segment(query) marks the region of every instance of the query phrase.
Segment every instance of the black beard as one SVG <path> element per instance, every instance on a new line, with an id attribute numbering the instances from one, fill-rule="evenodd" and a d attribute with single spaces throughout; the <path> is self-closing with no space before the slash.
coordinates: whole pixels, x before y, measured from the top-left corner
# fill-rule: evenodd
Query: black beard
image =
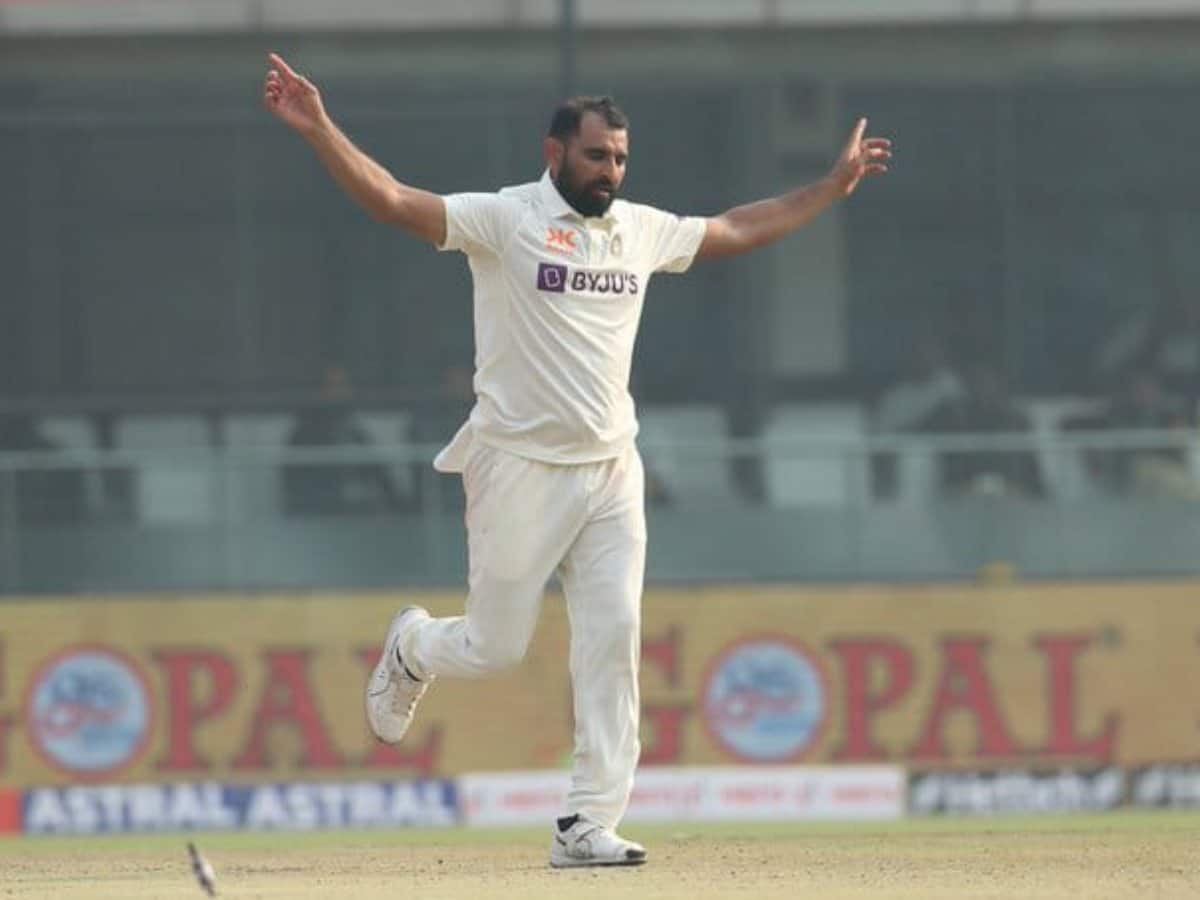
<path id="1" fill-rule="evenodd" d="M 571 183 L 569 167 L 564 163 L 554 183 L 563 199 L 577 212 L 586 218 L 603 216 L 609 209 L 616 196 L 616 190 L 603 181 L 597 180 L 588 185 L 576 187 Z M 600 186 L 607 187 L 610 192 L 606 197 L 600 198 L 591 193 L 591 188 Z"/>

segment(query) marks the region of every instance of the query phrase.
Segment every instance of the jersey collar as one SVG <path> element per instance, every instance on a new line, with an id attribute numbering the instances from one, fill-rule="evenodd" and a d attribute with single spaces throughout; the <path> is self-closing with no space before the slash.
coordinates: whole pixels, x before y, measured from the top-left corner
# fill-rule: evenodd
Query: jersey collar
<path id="1" fill-rule="evenodd" d="M 615 222 L 614 210 L 616 203 L 614 202 L 603 216 L 586 219 L 566 202 L 553 182 L 548 169 L 544 172 L 539 184 L 539 189 L 543 205 L 549 217 L 554 219 L 567 218 L 580 222 L 591 221 L 607 225 Z"/>

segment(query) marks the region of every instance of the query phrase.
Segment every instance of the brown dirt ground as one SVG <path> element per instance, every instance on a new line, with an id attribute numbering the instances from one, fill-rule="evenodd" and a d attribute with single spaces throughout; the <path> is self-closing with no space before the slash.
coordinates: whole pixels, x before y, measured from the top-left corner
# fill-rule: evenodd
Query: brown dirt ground
<path id="1" fill-rule="evenodd" d="M 197 840 L 218 871 L 218 896 L 230 898 L 351 898 L 357 900 L 545 900 L 569 897 L 573 900 L 696 900 L 700 898 L 867 898 L 1085 900 L 1200 897 L 1200 813 L 1020 820 L 913 822 L 890 825 L 626 829 L 631 836 L 645 841 L 653 857 L 646 866 L 628 869 L 554 871 L 547 868 L 545 835 L 526 831 L 369 832 L 284 835 L 199 835 Z M 186 836 L 153 835 L 98 839 L 20 838 L 0 841 L 0 898 L 84 898 L 88 900 L 203 897 L 185 861 Z"/>

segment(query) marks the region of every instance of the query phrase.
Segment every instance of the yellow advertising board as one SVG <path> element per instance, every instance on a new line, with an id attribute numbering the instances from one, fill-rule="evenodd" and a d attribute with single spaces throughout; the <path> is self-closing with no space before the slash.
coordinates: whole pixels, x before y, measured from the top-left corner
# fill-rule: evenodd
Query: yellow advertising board
<path id="1" fill-rule="evenodd" d="M 898 762 L 926 768 L 1139 764 L 1196 758 L 1200 748 L 1200 583 L 1104 584 L 831 588 L 742 586 L 648 591 L 643 605 L 643 764 Z M 431 689 L 403 746 L 391 749 L 370 739 L 362 711 L 362 688 L 394 609 L 417 601 L 441 616 L 460 611 L 460 595 L 352 594 L 348 595 L 190 596 L 19 601 L 0 603 L 0 787 L 84 782 L 247 781 L 374 777 L 398 773 L 443 776 L 469 771 L 542 768 L 563 764 L 570 752 L 571 721 L 565 610 L 560 596 L 548 595 L 537 634 L 524 662 L 505 674 L 478 682 L 441 680 Z"/>

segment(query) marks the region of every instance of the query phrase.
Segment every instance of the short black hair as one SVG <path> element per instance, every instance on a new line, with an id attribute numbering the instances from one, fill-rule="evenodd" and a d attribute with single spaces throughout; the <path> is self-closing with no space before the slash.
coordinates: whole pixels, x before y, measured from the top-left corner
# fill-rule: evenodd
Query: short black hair
<path id="1" fill-rule="evenodd" d="M 583 116 L 589 112 L 601 115 L 610 129 L 629 130 L 629 119 L 611 96 L 577 96 L 564 101 L 554 112 L 549 129 L 548 136 L 565 142 L 570 138 L 578 135 Z"/>

